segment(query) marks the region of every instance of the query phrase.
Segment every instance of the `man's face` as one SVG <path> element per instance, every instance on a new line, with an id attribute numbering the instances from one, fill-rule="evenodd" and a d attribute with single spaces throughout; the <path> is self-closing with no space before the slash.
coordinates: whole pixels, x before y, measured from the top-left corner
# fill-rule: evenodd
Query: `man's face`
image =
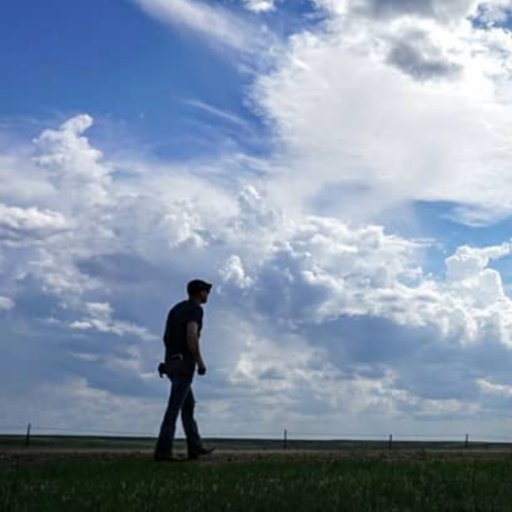
<path id="1" fill-rule="evenodd" d="M 205 290 L 204 290 L 200 292 L 200 298 L 201 304 L 203 304 L 207 303 L 209 294 L 209 292 Z"/>

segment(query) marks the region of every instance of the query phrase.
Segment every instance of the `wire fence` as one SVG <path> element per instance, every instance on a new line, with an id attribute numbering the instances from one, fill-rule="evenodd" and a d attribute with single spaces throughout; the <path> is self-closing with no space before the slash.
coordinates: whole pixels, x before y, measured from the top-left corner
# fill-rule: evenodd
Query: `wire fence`
<path id="1" fill-rule="evenodd" d="M 202 436 L 207 439 L 221 439 L 244 440 L 252 439 L 271 440 L 281 440 L 285 443 L 296 441 L 338 441 L 404 443 L 412 442 L 437 443 L 449 442 L 469 444 L 474 443 L 512 444 L 512 436 L 494 435 L 472 435 L 468 433 L 454 434 L 406 434 L 402 433 L 378 434 L 356 434 L 348 432 L 326 433 L 319 433 L 307 432 L 285 428 L 272 431 L 214 432 L 205 431 Z M 5 425 L 0 424 L 0 436 L 20 436 L 35 437 L 39 436 L 86 437 L 144 438 L 153 439 L 157 437 L 158 431 L 127 431 L 104 429 L 48 426 L 31 423 L 24 425 L 17 424 Z"/>

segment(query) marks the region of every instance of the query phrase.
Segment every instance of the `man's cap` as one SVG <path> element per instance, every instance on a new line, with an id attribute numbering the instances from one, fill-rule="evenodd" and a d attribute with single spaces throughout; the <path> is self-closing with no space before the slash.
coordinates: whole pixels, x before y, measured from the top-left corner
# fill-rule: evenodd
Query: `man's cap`
<path id="1" fill-rule="evenodd" d="M 193 296 L 198 294 L 203 291 L 211 292 L 210 291 L 213 285 L 203 280 L 198 279 L 194 279 L 187 284 L 187 291 L 190 296 Z"/>

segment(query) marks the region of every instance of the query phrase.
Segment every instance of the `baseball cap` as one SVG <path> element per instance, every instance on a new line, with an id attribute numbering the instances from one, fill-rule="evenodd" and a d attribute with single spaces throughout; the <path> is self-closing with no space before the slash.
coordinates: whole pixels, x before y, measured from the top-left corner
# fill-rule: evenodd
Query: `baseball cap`
<path id="1" fill-rule="evenodd" d="M 205 291 L 210 292 L 211 289 L 213 285 L 203 280 L 198 279 L 194 279 L 187 284 L 187 291 L 190 297 L 191 296 L 196 295 L 202 291 Z"/>

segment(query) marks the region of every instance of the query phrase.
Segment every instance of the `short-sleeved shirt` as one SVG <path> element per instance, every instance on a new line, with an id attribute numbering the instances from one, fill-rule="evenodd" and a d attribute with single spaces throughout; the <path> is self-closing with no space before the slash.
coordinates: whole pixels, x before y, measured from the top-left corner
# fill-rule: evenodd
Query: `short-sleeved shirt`
<path id="1" fill-rule="evenodd" d="M 196 322 L 198 325 L 198 333 L 200 336 L 203 320 L 203 310 L 201 306 L 194 301 L 190 300 L 186 300 L 175 305 L 169 312 L 167 318 L 165 331 L 163 340 L 166 348 L 166 359 L 175 354 L 182 354 L 185 359 L 193 360 L 194 358 L 188 347 L 187 338 L 187 326 L 189 322 Z"/>

